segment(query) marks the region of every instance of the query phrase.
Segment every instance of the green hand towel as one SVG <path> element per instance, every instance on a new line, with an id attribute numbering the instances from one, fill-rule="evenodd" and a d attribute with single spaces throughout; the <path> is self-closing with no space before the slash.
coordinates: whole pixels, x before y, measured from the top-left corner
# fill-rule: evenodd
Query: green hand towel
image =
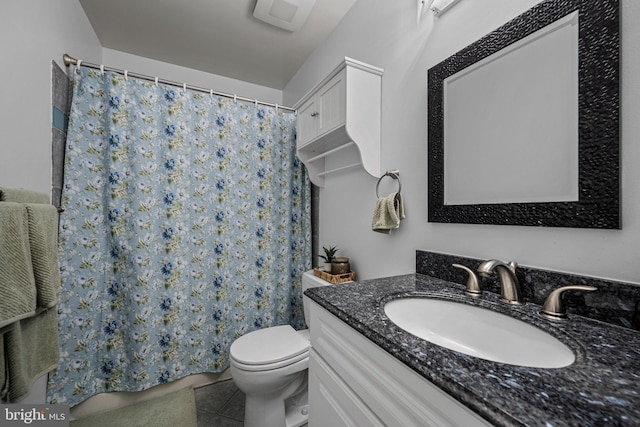
<path id="1" fill-rule="evenodd" d="M 0 205 L 0 328 L 21 319 L 35 314 L 36 304 L 36 289 L 28 238 L 28 215 L 24 204 L 3 202 Z"/>
<path id="2" fill-rule="evenodd" d="M 8 367 L 8 396 L 11 402 L 16 402 L 27 395 L 33 383 L 40 377 L 58 366 L 59 356 L 57 312 L 54 308 L 44 311 L 37 315 L 16 322 L 13 329 L 5 334 L 5 351 Z"/>
<path id="3" fill-rule="evenodd" d="M 385 234 L 389 234 L 391 229 L 399 228 L 401 220 L 405 218 L 403 201 L 400 193 L 391 193 L 390 195 L 378 199 L 374 213 L 372 223 L 372 230 L 378 232 Z"/>
<path id="4" fill-rule="evenodd" d="M 37 294 L 37 307 L 42 308 L 49 308 L 57 304 L 60 292 L 60 282 L 59 267 L 57 255 L 57 239 L 58 217 L 57 209 L 53 205 L 35 204 L 27 204 L 26 208 L 28 216 L 29 244 Z"/>
<path id="5" fill-rule="evenodd" d="M 0 201 L 10 202 L 25 203 L 50 204 L 49 196 L 43 193 L 30 190 L 22 189 L 16 189 L 0 187 Z"/>
<path id="6" fill-rule="evenodd" d="M 8 386 L 7 377 L 8 372 L 7 361 L 5 356 L 4 347 L 5 333 L 12 327 L 6 327 L 0 334 L 0 403 L 5 403 L 8 399 Z"/>

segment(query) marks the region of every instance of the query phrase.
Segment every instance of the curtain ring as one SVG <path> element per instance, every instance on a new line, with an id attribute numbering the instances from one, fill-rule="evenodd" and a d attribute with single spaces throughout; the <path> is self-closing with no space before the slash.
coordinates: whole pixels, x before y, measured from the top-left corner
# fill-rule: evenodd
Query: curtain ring
<path id="1" fill-rule="evenodd" d="M 234 103 L 237 103 L 237 96 L 235 93 L 233 96 Z"/>
<path id="2" fill-rule="evenodd" d="M 128 70 L 124 70 L 124 74 L 123 72 L 125 80 L 128 80 Z"/>
<path id="3" fill-rule="evenodd" d="M 76 63 L 76 70 L 75 70 L 78 74 L 80 73 L 80 69 L 82 61 L 83 60 L 78 59 Z"/>
<path id="4" fill-rule="evenodd" d="M 104 76 L 104 64 L 101 64 L 100 67 L 101 76 Z"/>
<path id="5" fill-rule="evenodd" d="M 156 75 L 154 79 L 156 88 L 158 87 L 158 84 L 159 80 L 157 76 Z"/>
<path id="6" fill-rule="evenodd" d="M 391 170 L 389 171 L 388 171 L 379 178 L 377 182 L 376 189 L 376 195 L 379 199 L 380 198 L 379 193 L 379 185 L 381 181 L 384 177 L 388 176 L 394 179 L 398 182 L 398 189 L 397 193 L 401 193 L 401 183 L 399 178 L 399 174 L 400 174 L 399 170 Z"/>

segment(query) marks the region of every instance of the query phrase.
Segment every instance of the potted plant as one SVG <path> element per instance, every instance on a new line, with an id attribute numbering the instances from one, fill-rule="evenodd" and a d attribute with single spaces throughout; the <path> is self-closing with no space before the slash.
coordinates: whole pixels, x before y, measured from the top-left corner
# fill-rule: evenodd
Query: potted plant
<path id="1" fill-rule="evenodd" d="M 331 273 L 332 269 L 332 263 L 336 253 L 339 250 L 334 246 L 335 247 L 330 247 L 328 248 L 323 246 L 323 249 L 325 253 L 325 255 L 320 255 L 320 256 L 324 261 L 324 271 L 328 273 Z"/>

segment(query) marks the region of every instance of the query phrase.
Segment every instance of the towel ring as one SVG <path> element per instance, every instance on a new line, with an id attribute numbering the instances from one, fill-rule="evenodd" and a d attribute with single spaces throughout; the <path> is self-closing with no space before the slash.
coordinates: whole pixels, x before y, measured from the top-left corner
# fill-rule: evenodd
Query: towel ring
<path id="1" fill-rule="evenodd" d="M 388 176 L 398 181 L 398 191 L 396 192 L 400 193 L 401 191 L 401 183 L 399 177 L 400 172 L 396 169 L 397 170 L 391 170 L 384 173 L 378 180 L 376 187 L 376 195 L 379 199 L 380 198 L 379 193 L 379 185 L 381 181 L 384 177 Z"/>

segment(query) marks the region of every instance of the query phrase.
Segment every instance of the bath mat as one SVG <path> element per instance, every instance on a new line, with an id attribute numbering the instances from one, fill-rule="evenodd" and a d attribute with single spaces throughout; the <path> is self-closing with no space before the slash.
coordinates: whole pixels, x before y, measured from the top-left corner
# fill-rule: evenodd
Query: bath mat
<path id="1" fill-rule="evenodd" d="M 197 427 L 197 411 L 195 401 L 195 394 L 192 387 L 188 387 L 169 394 L 121 408 L 97 414 L 70 422 L 70 427 L 151 427 Z"/>

